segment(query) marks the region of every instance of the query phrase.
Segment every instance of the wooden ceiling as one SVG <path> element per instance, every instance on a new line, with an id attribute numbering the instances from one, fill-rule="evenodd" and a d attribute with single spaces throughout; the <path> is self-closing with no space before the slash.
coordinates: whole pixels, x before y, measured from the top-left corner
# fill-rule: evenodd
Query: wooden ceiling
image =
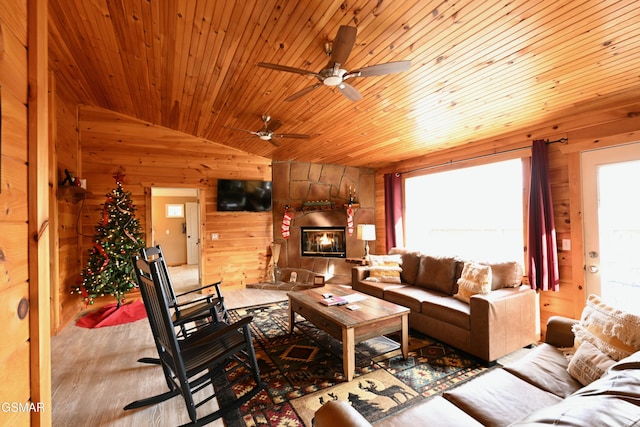
<path id="1" fill-rule="evenodd" d="M 53 0 L 49 1 L 50 29 L 50 64 L 55 73 L 57 86 L 76 102 L 97 106 L 272 159 L 377 167 L 531 126 L 604 95 L 638 89 L 640 82 L 640 2 L 592 0 L 462 0 L 458 1 L 436 0 L 310 0 L 306 1 L 268 0 Z M 257 67 L 261 61 L 319 72 L 329 61 L 323 44 L 334 39 L 341 24 L 358 27 L 355 45 L 344 67 L 349 70 L 392 61 L 411 60 L 411 70 L 399 74 L 351 79 L 350 83 L 362 93 L 362 101 L 349 101 L 337 89 L 323 86 L 290 103 L 285 98 L 318 82 L 314 77 Z M 310 134 L 310 139 L 282 139 L 280 148 L 249 134 L 226 128 L 231 127 L 257 131 L 262 127 L 261 116 L 266 113 L 283 124 L 277 133 Z M 203 144 L 203 152 L 212 146 Z"/>

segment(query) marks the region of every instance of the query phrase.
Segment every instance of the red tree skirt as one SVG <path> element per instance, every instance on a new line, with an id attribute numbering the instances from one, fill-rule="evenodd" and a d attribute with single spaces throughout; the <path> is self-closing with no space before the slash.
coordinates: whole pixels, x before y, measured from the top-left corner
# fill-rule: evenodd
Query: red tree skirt
<path id="1" fill-rule="evenodd" d="M 78 319 L 76 323 L 77 326 L 87 328 L 97 328 L 118 325 L 137 321 L 146 317 L 146 313 L 144 305 L 141 300 L 138 299 L 130 303 L 126 303 L 117 308 L 117 303 L 107 305 Z"/>

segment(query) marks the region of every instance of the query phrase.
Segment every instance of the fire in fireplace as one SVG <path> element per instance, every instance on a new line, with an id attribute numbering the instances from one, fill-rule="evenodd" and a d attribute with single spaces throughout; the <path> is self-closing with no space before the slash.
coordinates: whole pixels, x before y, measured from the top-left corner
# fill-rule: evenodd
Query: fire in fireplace
<path id="1" fill-rule="evenodd" d="M 301 252 L 302 256 L 338 257 L 342 258 L 346 258 L 346 240 L 345 227 L 301 227 Z"/>

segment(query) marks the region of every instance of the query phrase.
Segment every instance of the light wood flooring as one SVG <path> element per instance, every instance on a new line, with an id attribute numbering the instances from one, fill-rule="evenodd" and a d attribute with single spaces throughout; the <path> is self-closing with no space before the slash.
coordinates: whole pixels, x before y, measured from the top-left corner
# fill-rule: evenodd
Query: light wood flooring
<path id="1" fill-rule="evenodd" d="M 73 324 L 66 327 L 59 335 L 52 337 L 52 382 L 53 426 L 77 427 L 96 426 L 148 426 L 171 427 L 183 424 L 189 421 L 184 402 L 180 396 L 153 406 L 137 410 L 123 411 L 124 406 L 137 399 L 149 397 L 166 391 L 167 387 L 160 367 L 137 362 L 138 358 L 145 356 L 154 357 L 156 352 L 148 322 L 144 320 L 118 326 L 95 329 L 80 328 Z M 226 307 L 233 308 L 286 300 L 286 292 L 256 289 L 223 290 Z M 172 268 L 170 273 L 175 284 L 182 283 L 179 290 L 184 290 L 193 285 L 192 270 Z M 202 411 L 213 410 L 217 404 L 212 403 Z M 219 420 L 209 425 L 218 427 L 225 425 Z"/>
<path id="2" fill-rule="evenodd" d="M 69 325 L 59 335 L 52 337 L 52 380 L 53 426 L 77 427 L 96 426 L 143 426 L 172 427 L 189 422 L 183 399 L 177 397 L 150 407 L 124 412 L 123 407 L 133 401 L 165 392 L 167 387 L 160 367 L 138 363 L 137 359 L 144 356 L 155 357 L 156 353 L 148 322 L 144 319 L 133 323 L 97 329 L 87 329 Z M 286 300 L 286 291 L 255 289 L 240 289 L 236 290 L 223 290 L 226 306 L 230 309 Z M 170 274 L 178 291 L 185 291 L 197 284 L 193 268 L 172 268 Z M 503 364 L 517 359 L 529 351 L 523 348 L 499 361 Z M 214 402 L 202 408 L 203 414 L 218 407 Z M 221 419 L 209 425 L 216 427 L 225 426 Z"/>

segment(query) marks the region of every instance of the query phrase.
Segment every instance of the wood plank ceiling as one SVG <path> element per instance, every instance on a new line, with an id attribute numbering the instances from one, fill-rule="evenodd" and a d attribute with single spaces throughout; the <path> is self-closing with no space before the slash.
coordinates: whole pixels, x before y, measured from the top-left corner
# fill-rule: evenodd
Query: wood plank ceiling
<path id="1" fill-rule="evenodd" d="M 313 0 L 303 1 L 271 0 L 53 0 L 49 1 L 50 28 L 50 63 L 58 83 L 75 102 L 101 107 L 272 159 L 377 167 L 541 123 L 553 115 L 606 94 L 639 89 L 640 81 L 640 2 L 592 0 L 404 0 Z M 328 61 L 323 45 L 334 38 L 341 25 L 357 26 L 356 43 L 345 65 L 347 71 L 390 61 L 411 60 L 411 70 L 397 74 L 348 80 L 364 97 L 358 102 L 349 101 L 335 88 L 321 87 L 290 103 L 285 98 L 318 82 L 314 77 L 258 67 L 257 62 L 269 62 L 314 71 L 321 71 Z M 282 139 L 280 148 L 247 133 L 230 130 L 224 126 L 257 131 L 262 127 L 262 113 L 282 122 L 281 133 L 311 134 L 311 139 Z"/>

